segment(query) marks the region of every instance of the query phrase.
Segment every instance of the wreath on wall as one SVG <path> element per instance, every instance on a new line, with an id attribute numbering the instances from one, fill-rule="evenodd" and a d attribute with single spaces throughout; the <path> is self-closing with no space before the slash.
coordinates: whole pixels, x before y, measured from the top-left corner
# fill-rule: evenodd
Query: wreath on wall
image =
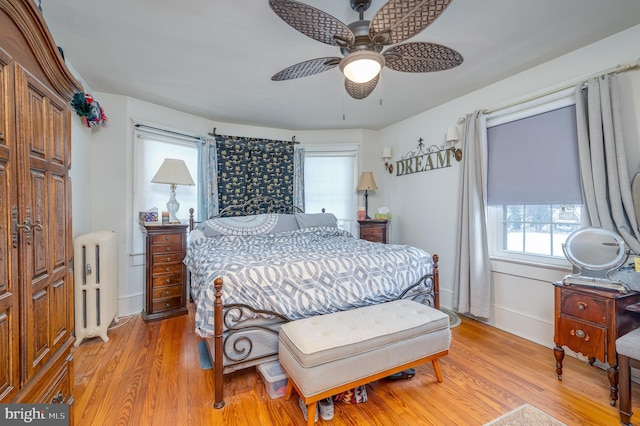
<path id="1" fill-rule="evenodd" d="M 95 127 L 106 124 L 107 118 L 102 108 L 97 101 L 93 99 L 92 95 L 85 93 L 75 93 L 71 104 L 77 115 L 81 117 L 85 126 L 89 128 Z"/>

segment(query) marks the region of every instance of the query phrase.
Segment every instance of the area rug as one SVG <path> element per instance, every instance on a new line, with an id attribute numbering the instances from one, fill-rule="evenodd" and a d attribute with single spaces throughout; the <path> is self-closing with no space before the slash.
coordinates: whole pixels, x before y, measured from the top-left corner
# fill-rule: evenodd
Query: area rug
<path id="1" fill-rule="evenodd" d="M 485 424 L 485 426 L 568 426 L 544 412 L 529 404 L 525 404 L 499 417 L 490 422 Z"/>
<path id="2" fill-rule="evenodd" d="M 458 326 L 461 322 L 459 315 L 451 310 L 444 308 L 441 307 L 440 310 L 448 315 L 450 320 L 450 328 L 452 328 Z"/>
<path id="3" fill-rule="evenodd" d="M 213 368 L 213 367 L 205 341 L 201 340 L 198 344 L 198 349 L 201 369 L 209 369 Z"/>

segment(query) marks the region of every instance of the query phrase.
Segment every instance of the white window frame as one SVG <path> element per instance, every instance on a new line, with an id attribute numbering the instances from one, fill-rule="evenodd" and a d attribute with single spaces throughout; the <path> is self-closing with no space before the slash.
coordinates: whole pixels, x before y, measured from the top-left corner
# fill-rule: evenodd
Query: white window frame
<path id="1" fill-rule="evenodd" d="M 514 261 L 527 264 L 560 266 L 565 267 L 571 267 L 570 263 L 565 257 L 509 251 L 502 248 L 503 235 L 502 218 L 503 205 L 496 205 L 487 207 L 487 235 L 490 259 L 497 260 Z M 575 104 L 574 89 L 570 88 L 520 104 L 499 110 L 489 114 L 486 117 L 487 128 L 517 120 Z M 586 212 L 583 204 L 581 219 L 582 225 L 586 226 Z"/>
<path id="2" fill-rule="evenodd" d="M 156 125 L 132 121 L 136 124 L 142 124 L 143 128 L 134 127 L 133 134 L 133 167 L 131 215 L 133 216 L 132 227 L 131 255 L 133 258 L 133 265 L 144 265 L 144 239 L 138 219 L 138 214 L 141 209 L 146 209 L 153 206 L 140 206 L 136 201 L 136 195 L 139 191 L 138 187 L 140 178 L 137 166 L 141 140 L 152 140 L 160 142 L 197 148 L 196 144 L 205 142 L 202 138 L 194 135 L 193 136 L 177 130 L 163 129 Z M 188 212 L 189 208 L 194 207 L 197 211 L 198 205 L 192 206 L 188 205 L 180 200 L 180 187 L 178 187 L 176 199 L 181 203 L 178 215 L 182 219 L 188 218 Z M 196 170 L 191 170 L 192 177 L 196 185 L 196 189 L 201 184 L 199 178 L 200 174 L 201 162 L 198 155 Z M 158 209 L 159 221 L 161 221 L 161 212 L 167 209 L 165 204 L 156 206 Z M 167 201 L 169 198 L 169 185 L 165 185 L 166 189 Z M 197 198 L 201 197 L 201 187 Z M 149 182 L 149 185 L 161 185 L 155 184 Z"/>
<path id="3" fill-rule="evenodd" d="M 348 210 L 352 214 L 346 218 L 338 218 L 339 222 L 339 227 L 353 233 L 357 231 L 357 211 L 358 201 L 356 188 L 357 186 L 359 158 L 359 144 L 349 143 L 344 144 L 310 144 L 301 146 L 305 149 L 305 157 L 319 156 L 323 157 L 340 156 L 345 156 L 349 155 L 354 157 L 353 182 L 354 182 L 353 189 L 354 194 L 352 204 Z"/>

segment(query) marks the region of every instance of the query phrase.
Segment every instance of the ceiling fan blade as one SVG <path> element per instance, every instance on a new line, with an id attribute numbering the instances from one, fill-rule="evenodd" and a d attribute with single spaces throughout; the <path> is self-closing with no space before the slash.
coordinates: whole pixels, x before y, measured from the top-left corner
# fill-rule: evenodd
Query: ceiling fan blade
<path id="1" fill-rule="evenodd" d="M 376 14 L 371 21 L 369 28 L 369 32 L 371 39 L 381 44 L 387 45 L 399 43 L 412 37 L 421 32 L 437 18 L 446 8 L 452 0 L 389 0 Z"/>
<path id="2" fill-rule="evenodd" d="M 447 70 L 455 67 L 459 65 L 463 62 L 463 57 L 456 51 L 445 46 L 433 43 L 419 42 L 412 42 L 394 46 L 382 53 L 385 58 L 387 67 L 396 71 L 420 73 Z"/>
<path id="3" fill-rule="evenodd" d="M 364 83 L 355 83 L 345 77 L 345 88 L 347 92 L 352 98 L 357 99 L 363 99 L 370 95 L 376 87 L 379 80 L 380 73 L 375 78 L 368 82 Z"/>
<path id="4" fill-rule="evenodd" d="M 339 46 L 337 39 L 350 45 L 354 42 L 355 38 L 352 32 L 346 25 L 336 18 L 320 10 L 308 5 L 292 0 L 269 0 L 269 4 L 273 11 L 283 20 L 295 29 L 313 39 L 323 43 L 335 46 Z"/>
<path id="5" fill-rule="evenodd" d="M 309 76 L 332 69 L 338 65 L 341 58 L 335 57 L 323 57 L 302 62 L 288 67 L 271 76 L 271 80 L 278 81 L 289 80 Z"/>

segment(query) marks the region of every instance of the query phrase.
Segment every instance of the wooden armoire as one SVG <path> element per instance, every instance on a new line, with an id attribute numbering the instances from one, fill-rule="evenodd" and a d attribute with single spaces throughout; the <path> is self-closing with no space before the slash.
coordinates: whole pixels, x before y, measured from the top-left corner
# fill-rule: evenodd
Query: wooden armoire
<path id="1" fill-rule="evenodd" d="M 71 349 L 74 338 L 72 262 L 71 184 L 68 173 L 71 163 L 70 102 L 75 92 L 82 92 L 82 87 L 68 70 L 38 8 L 32 0 L 0 0 L 0 403 L 72 403 L 74 382 Z"/>

